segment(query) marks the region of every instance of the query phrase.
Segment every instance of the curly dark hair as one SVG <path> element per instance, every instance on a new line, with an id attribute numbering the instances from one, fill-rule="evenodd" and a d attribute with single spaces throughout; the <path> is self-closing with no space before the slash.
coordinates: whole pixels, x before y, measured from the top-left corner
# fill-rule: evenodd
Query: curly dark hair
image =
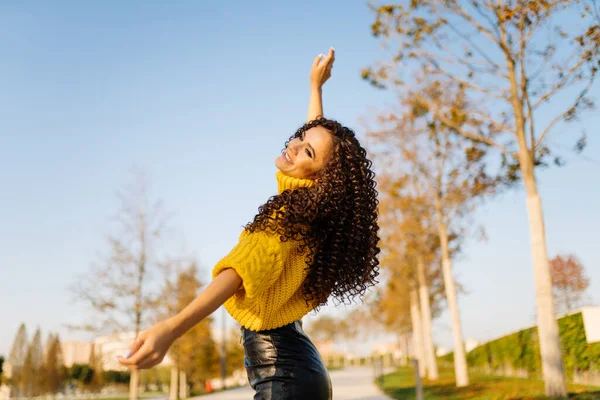
<path id="1" fill-rule="evenodd" d="M 378 204 L 375 175 L 371 168 L 373 163 L 367 158 L 367 152 L 360 144 L 352 130 L 333 120 L 320 117 L 300 127 L 285 144 L 286 149 L 292 139 L 301 137 L 305 131 L 320 125 L 333 135 L 333 148 L 328 164 L 314 177 L 318 182 L 310 188 L 299 188 L 295 190 L 287 190 L 280 194 L 272 197 L 260 207 L 253 221 L 245 226 L 250 232 L 270 230 L 279 234 L 282 241 L 295 240 L 300 242 L 299 251 L 307 250 L 306 261 L 309 271 L 303 286 L 303 297 L 316 308 L 326 304 L 329 296 L 346 305 L 364 294 L 368 288 L 376 284 L 379 269 L 377 256 L 380 251 L 378 244 Z"/>

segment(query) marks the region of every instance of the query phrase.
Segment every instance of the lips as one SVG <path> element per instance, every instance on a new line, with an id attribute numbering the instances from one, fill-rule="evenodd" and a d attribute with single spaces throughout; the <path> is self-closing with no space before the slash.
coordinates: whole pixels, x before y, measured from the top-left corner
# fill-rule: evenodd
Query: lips
<path id="1" fill-rule="evenodd" d="M 292 160 L 287 151 L 288 150 L 285 150 L 282 155 L 281 157 L 285 162 L 289 164 L 293 164 Z"/>

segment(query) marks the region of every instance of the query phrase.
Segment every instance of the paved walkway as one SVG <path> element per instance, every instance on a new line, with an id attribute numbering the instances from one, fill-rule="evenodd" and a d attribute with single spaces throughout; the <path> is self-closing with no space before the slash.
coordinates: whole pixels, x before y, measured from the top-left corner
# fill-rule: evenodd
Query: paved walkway
<path id="1" fill-rule="evenodd" d="M 330 373 L 333 387 L 333 400 L 388 400 L 389 398 L 381 393 L 374 383 L 373 368 L 347 368 L 343 370 L 334 371 Z M 195 398 L 197 400 L 251 400 L 253 395 L 253 390 L 247 386 L 242 388 L 234 389 L 211 395 L 207 395 Z"/>

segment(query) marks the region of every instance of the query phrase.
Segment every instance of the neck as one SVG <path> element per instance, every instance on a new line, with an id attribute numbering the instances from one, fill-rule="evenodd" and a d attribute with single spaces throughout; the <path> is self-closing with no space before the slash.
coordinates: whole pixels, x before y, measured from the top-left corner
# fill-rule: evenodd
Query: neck
<path id="1" fill-rule="evenodd" d="M 276 176 L 278 183 L 278 193 L 280 194 L 286 190 L 293 190 L 302 187 L 310 187 L 314 185 L 314 181 L 309 179 L 302 179 L 289 176 L 278 170 Z"/>

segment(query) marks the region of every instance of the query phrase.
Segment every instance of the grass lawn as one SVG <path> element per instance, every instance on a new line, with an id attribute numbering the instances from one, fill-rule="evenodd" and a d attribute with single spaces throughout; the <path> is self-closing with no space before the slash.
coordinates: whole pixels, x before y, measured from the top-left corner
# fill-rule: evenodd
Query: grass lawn
<path id="1" fill-rule="evenodd" d="M 424 399 L 429 400 L 457 400 L 461 399 L 490 400 L 509 399 L 514 400 L 535 400 L 549 399 L 544 394 L 544 386 L 542 381 L 513 378 L 498 377 L 475 373 L 470 374 L 471 384 L 466 388 L 455 388 L 453 369 L 443 367 L 440 371 L 440 379 L 435 382 L 424 380 Z M 410 368 L 402 368 L 397 371 L 384 377 L 383 390 L 391 397 L 395 399 L 409 400 L 416 399 L 414 385 L 414 371 Z M 570 393 L 569 399 L 584 400 L 600 399 L 600 388 L 569 384 L 568 389 Z"/>

